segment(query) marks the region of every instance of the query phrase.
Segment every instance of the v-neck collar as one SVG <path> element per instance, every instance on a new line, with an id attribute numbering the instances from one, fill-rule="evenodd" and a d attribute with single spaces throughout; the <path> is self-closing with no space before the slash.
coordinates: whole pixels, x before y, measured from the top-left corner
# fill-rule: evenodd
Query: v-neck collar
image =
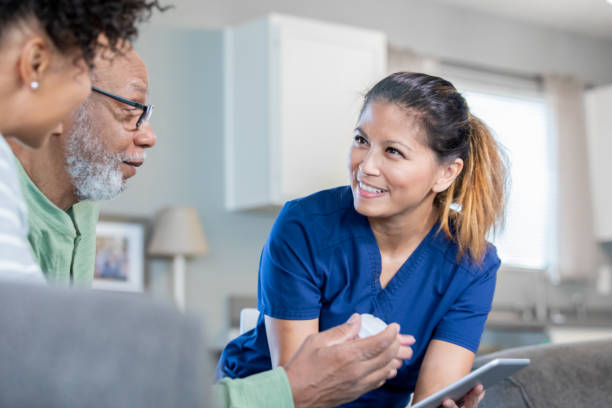
<path id="1" fill-rule="evenodd" d="M 383 289 L 380 280 L 380 276 L 382 269 L 381 253 L 373 231 L 366 216 L 361 216 L 362 220 L 362 226 L 365 230 L 366 239 L 369 241 L 367 247 L 369 264 L 373 282 L 372 283 L 373 294 L 376 296 L 380 293 L 384 293 L 393 294 L 405 281 L 419 266 L 423 261 L 433 237 L 439 231 L 439 222 L 435 223 L 427 234 L 411 254 L 400 267 Z"/>

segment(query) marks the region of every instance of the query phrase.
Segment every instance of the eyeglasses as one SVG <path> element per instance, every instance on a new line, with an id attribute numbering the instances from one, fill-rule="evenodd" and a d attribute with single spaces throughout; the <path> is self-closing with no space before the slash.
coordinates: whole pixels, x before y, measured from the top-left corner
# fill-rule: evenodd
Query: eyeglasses
<path id="1" fill-rule="evenodd" d="M 143 112 L 136 123 L 137 130 L 142 124 L 150 119 L 154 106 L 149 104 L 145 105 L 119 96 L 92 86 L 92 91 L 93 91 L 106 96 L 123 103 L 142 110 Z"/>

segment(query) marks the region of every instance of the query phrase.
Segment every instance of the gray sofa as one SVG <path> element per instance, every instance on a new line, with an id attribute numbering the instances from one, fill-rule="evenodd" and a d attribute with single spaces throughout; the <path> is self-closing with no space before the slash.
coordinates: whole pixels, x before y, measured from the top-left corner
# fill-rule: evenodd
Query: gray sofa
<path id="1" fill-rule="evenodd" d="M 205 402 L 207 380 L 205 367 L 202 334 L 195 320 L 180 313 L 172 307 L 154 302 L 144 296 L 58 288 L 0 281 L 0 407 L 43 407 L 47 408 L 96 407 L 132 408 L 167 407 L 197 407 L 210 406 Z"/>
<path id="2" fill-rule="evenodd" d="M 0 281 L 0 407 L 90 408 L 201 407 L 210 406 L 207 400 L 207 373 L 202 334 L 196 321 L 167 305 L 156 303 L 142 296 L 38 286 Z M 531 358 L 531 365 L 499 384 L 488 389 L 480 408 L 550 408 L 605 407 L 612 406 L 612 340 L 561 345 L 546 345 L 512 349 L 476 358 L 475 368 L 498 357 Z"/>
<path id="3" fill-rule="evenodd" d="M 541 345 L 510 349 L 476 358 L 475 368 L 495 358 L 531 358 L 531 364 L 504 381 L 489 388 L 479 408 L 549 408 L 612 407 L 612 340 L 555 345 Z"/>

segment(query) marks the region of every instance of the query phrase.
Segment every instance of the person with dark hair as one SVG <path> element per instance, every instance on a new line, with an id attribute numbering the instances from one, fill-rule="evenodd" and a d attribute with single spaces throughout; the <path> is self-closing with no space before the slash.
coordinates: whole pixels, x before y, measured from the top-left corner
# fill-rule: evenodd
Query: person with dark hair
<path id="1" fill-rule="evenodd" d="M 58 123 L 82 103 L 92 90 L 89 70 L 98 51 L 105 49 L 116 52 L 123 41 L 135 38 L 137 34 L 136 24 L 147 19 L 154 8 L 162 9 L 157 1 L 135 0 L 0 0 L 0 107 L 0 134 L 14 137 L 29 147 L 37 148 L 46 140 L 47 136 Z M 0 137 L 0 277 L 19 277 L 43 282 L 40 270 L 33 260 L 27 241 L 27 215 L 19 185 L 13 157 L 3 137 Z"/>
<path id="2" fill-rule="evenodd" d="M 98 213 L 95 201 L 114 197 L 124 190 L 127 181 L 145 161 L 145 150 L 154 146 L 157 137 L 149 120 L 152 108 L 147 99 L 149 80 L 146 66 L 135 50 L 126 42 L 112 58 L 106 53 L 98 53 L 91 75 L 95 90 L 80 107 L 66 117 L 39 149 L 26 148 L 14 138 L 9 138 L 9 143 L 18 160 L 17 166 L 29 213 L 29 241 L 48 281 L 59 285 L 88 286 L 94 275 L 95 231 Z M 379 335 L 365 339 L 356 339 L 361 319 L 356 315 L 347 322 L 309 338 L 294 359 L 283 367 L 244 379 L 225 379 L 212 388 L 218 407 L 331 407 L 350 400 L 378 386 L 385 380 L 395 375 L 403 360 L 410 357 L 412 339 L 399 335 L 399 326 L 392 325 Z"/>
<path id="3" fill-rule="evenodd" d="M 217 368 L 218 377 L 243 377 L 287 363 L 306 336 L 339 324 L 354 312 L 373 314 L 385 321 L 399 323 L 403 333 L 414 335 L 413 357 L 398 370 L 397 376 L 346 406 L 355 407 L 406 407 L 412 392 L 415 403 L 470 372 L 491 305 L 500 261 L 494 246 L 486 241 L 487 232 L 503 222 L 507 170 L 502 151 L 485 125 L 471 113 L 465 100 L 451 83 L 441 78 L 419 73 L 399 72 L 384 78 L 367 93 L 355 130 L 349 156 L 350 185 L 323 191 L 286 203 L 276 221 L 262 252 L 259 271 L 258 304 L 261 314 L 256 327 L 228 344 L 223 352 Z M 464 399 L 460 406 L 475 407 L 484 395 L 483 386 L 476 386 Z M 456 407 L 457 403 L 447 398 L 444 407 Z"/>
<path id="4" fill-rule="evenodd" d="M 38 258 L 46 267 L 52 267 L 53 280 L 68 282 L 76 276 L 86 282 L 91 281 L 91 262 L 96 210 L 80 211 L 80 224 L 76 227 L 74 206 L 79 200 L 108 198 L 119 193 L 144 159 L 144 149 L 155 145 L 155 135 L 149 123 L 151 105 L 146 104 L 148 80 L 145 65 L 133 49 L 123 49 L 136 32 L 133 23 L 144 18 L 157 3 L 142 1 L 0 1 L 0 50 L 6 57 L 0 65 L 0 90 L 2 97 L 0 112 L 0 130 L 8 136 L 14 136 L 13 149 L 23 162 L 20 175 L 28 195 L 30 208 L 36 212 L 32 240 Z M 214 387 L 217 406 L 266 407 L 331 407 L 350 400 L 395 376 L 404 359 L 410 358 L 412 338 L 399 335 L 399 326 L 391 325 L 375 336 L 359 340 L 360 316 L 356 315 L 330 330 L 308 337 L 294 357 L 282 367 L 242 380 L 225 379 Z M 43 280 L 32 260 L 27 241 L 27 219 L 12 156 L 2 136 L 0 140 L 0 242 L 0 278 L 30 277 Z M 91 88 L 90 70 L 95 65 L 95 93 L 82 105 Z M 24 148 L 20 143 L 40 148 L 34 151 Z M 7 175 L 11 184 L 1 184 Z M 59 239 L 65 232 L 68 239 Z M 113 56 L 101 61 L 96 58 Z"/>
<path id="5" fill-rule="evenodd" d="M 6 139 L 17 158 L 17 167 L 29 216 L 29 231 L 28 238 L 35 257 L 49 283 L 90 287 L 96 264 L 96 227 L 99 211 L 96 201 L 114 198 L 126 188 L 126 183 L 145 162 L 145 150 L 155 146 L 156 136 L 149 121 L 153 108 L 147 101 L 149 79 L 145 64 L 130 44 L 126 42 L 120 50 L 120 55 L 111 56 L 108 52 L 99 53 L 91 73 L 94 91 L 76 111 L 66 117 L 39 149 L 27 148 L 13 138 Z M 108 264 L 108 271 L 119 273 L 119 259 Z"/>

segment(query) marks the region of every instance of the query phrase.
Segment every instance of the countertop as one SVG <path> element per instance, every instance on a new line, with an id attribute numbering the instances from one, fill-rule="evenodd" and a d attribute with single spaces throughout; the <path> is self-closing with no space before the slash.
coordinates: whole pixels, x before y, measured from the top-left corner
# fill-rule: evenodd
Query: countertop
<path id="1" fill-rule="evenodd" d="M 536 319 L 530 311 L 518 310 L 499 310 L 493 309 L 490 314 L 486 324 L 487 329 L 526 331 L 543 331 L 550 327 L 564 327 L 598 329 L 612 329 L 612 310 L 584 310 L 577 313 L 573 310 L 553 309 L 549 310 L 545 319 Z"/>

